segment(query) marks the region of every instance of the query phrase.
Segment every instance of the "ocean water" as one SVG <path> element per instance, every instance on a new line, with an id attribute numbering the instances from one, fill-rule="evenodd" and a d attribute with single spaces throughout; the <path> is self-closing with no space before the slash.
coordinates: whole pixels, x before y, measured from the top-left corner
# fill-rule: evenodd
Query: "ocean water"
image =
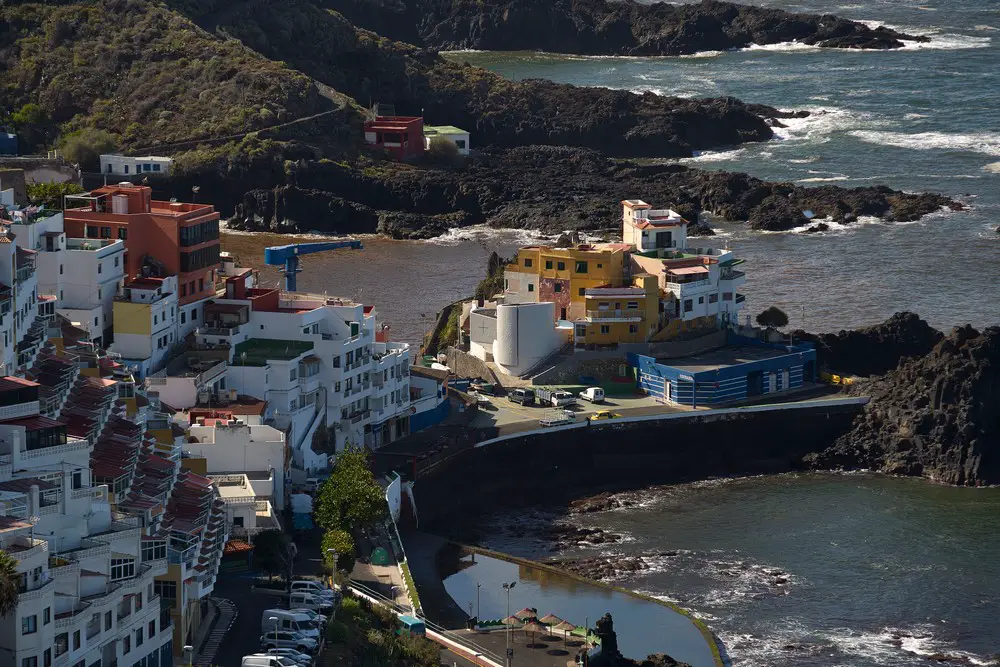
<path id="1" fill-rule="evenodd" d="M 649 569 L 610 580 L 619 585 L 673 602 L 701 617 L 723 641 L 736 667 L 873 667 L 886 665 L 913 667 L 930 664 L 929 655 L 947 656 L 949 665 L 1000 665 L 1000 488 L 972 489 L 936 486 L 920 480 L 863 475 L 793 474 L 694 483 L 626 494 L 637 506 L 573 518 L 573 524 L 619 533 L 626 539 L 610 546 L 577 546 L 564 554 L 589 557 L 641 556 Z M 528 532 L 503 530 L 502 525 L 544 523 L 552 516 L 540 514 L 519 520 L 497 516 L 488 546 L 526 557 L 553 555 Z"/>
<path id="2" fill-rule="evenodd" d="M 831 50 L 788 44 L 670 58 L 586 58 L 537 53 L 455 53 L 450 56 L 519 79 L 537 77 L 563 82 L 689 97 L 730 96 L 783 109 L 807 109 L 814 115 L 789 122 L 770 142 L 708 152 L 682 162 L 707 169 L 743 171 L 762 178 L 815 186 L 857 187 L 884 184 L 909 192 L 934 191 L 950 196 L 970 206 L 967 212 L 933 214 L 916 223 L 890 224 L 867 220 L 820 234 L 750 232 L 737 224 L 722 224 L 717 244 L 728 243 L 748 260 L 746 293 L 750 313 L 776 304 L 790 314 L 793 324 L 817 331 L 833 331 L 876 322 L 901 309 L 915 310 L 940 329 L 966 323 L 981 326 L 1000 323 L 1000 235 L 995 230 L 1000 224 L 1000 2 L 993 0 L 879 0 L 860 2 L 766 0 L 752 3 L 795 11 L 829 13 L 930 36 L 933 41 L 890 52 Z"/>

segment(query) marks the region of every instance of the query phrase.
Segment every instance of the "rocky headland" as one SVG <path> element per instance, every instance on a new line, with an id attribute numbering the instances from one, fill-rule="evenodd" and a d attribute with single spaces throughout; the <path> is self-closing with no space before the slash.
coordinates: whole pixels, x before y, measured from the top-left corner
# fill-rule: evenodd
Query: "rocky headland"
<path id="1" fill-rule="evenodd" d="M 613 159 L 598 151 L 570 147 L 529 146 L 489 150 L 459 166 L 372 163 L 360 169 L 345 163 L 303 161 L 290 167 L 289 183 L 274 188 L 249 190 L 237 205 L 229 225 L 245 231 L 351 233 L 379 233 L 398 238 L 430 238 L 453 228 L 482 223 L 499 228 L 537 229 L 550 234 L 570 230 L 606 233 L 611 240 L 620 228 L 620 199 L 637 196 L 673 208 L 693 222 L 703 213 L 728 222 L 745 222 L 753 229 L 776 231 L 808 226 L 807 210 L 817 217 L 848 224 L 862 216 L 877 216 L 889 221 L 911 221 L 946 207 L 957 210 L 963 205 L 937 194 L 908 194 L 882 186 L 843 188 L 832 186 L 808 188 L 789 183 L 772 183 L 741 173 L 703 171 L 676 164 Z"/>
<path id="2" fill-rule="evenodd" d="M 829 48 L 890 49 L 903 47 L 903 40 L 926 41 L 925 37 L 904 34 L 885 27 L 872 28 L 864 24 L 828 15 L 792 13 L 775 9 L 708 0 L 693 4 L 649 3 L 601 0 L 562 0 L 540 3 L 529 0 L 454 0 L 450 2 L 382 0 L 351 0 L 340 4 L 340 9 L 359 25 L 396 39 L 440 50 L 470 49 L 507 51 L 532 50 L 583 55 L 657 56 L 691 54 L 699 51 L 743 48 L 752 44 L 770 44 L 795 41 Z"/>

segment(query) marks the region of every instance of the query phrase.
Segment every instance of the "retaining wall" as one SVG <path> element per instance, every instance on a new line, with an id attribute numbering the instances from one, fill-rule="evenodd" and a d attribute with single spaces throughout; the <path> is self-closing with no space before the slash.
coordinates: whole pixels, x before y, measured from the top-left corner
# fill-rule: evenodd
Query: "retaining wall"
<path id="1" fill-rule="evenodd" d="M 803 467 L 803 456 L 823 450 L 848 429 L 863 405 L 858 402 L 831 401 L 633 418 L 592 425 L 580 424 L 516 434 L 482 443 L 447 460 L 421 474 L 413 488 L 420 515 L 420 528 L 461 535 L 463 527 L 475 524 L 476 518 L 503 508 L 567 502 L 600 491 L 619 491 L 717 476 L 776 473 Z"/>

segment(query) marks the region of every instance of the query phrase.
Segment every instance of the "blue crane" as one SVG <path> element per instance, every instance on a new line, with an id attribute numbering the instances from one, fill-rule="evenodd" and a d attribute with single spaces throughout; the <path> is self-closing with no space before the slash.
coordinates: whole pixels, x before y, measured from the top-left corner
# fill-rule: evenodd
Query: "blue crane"
<path id="1" fill-rule="evenodd" d="M 299 256 L 314 253 L 347 248 L 360 250 L 364 248 L 360 241 L 352 240 L 348 241 L 306 243 L 269 247 L 265 248 L 265 265 L 284 265 L 285 287 L 286 291 L 296 291 L 296 274 L 302 271 L 299 267 Z"/>

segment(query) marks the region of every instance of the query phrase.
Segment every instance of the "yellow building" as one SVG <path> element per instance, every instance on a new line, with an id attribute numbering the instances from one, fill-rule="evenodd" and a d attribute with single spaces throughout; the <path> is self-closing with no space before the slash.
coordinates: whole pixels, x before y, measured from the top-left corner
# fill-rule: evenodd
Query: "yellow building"
<path id="1" fill-rule="evenodd" d="M 640 343 L 648 341 L 660 329 L 662 320 L 659 288 L 656 276 L 642 274 L 634 277 L 630 286 L 622 287 L 598 287 L 586 289 L 584 297 L 585 309 L 583 317 L 575 319 L 574 341 L 577 346 L 585 345 L 608 346 L 623 343 Z"/>
<path id="2" fill-rule="evenodd" d="M 556 304 L 555 315 L 556 320 L 575 320 L 585 317 L 587 290 L 600 287 L 625 287 L 632 283 L 625 277 L 631 245 L 623 244 L 595 244 L 561 248 L 542 246 L 528 246 L 520 249 L 515 262 L 508 266 L 505 272 L 505 296 L 508 303 L 552 302 Z"/>

